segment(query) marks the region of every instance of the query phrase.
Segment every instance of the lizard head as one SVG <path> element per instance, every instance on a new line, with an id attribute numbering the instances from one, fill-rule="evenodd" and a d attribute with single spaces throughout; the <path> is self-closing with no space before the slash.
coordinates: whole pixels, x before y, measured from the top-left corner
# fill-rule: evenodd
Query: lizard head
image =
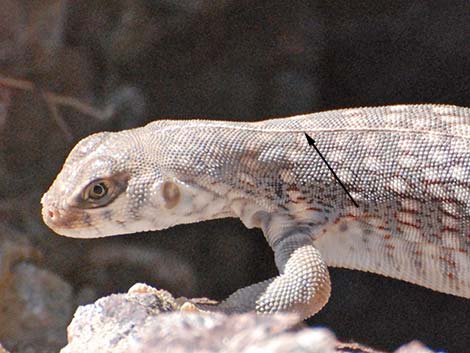
<path id="1" fill-rule="evenodd" d="M 140 231 L 164 229 L 177 223 L 175 212 L 181 198 L 180 185 L 176 179 L 163 175 L 156 160 L 149 158 L 152 154 L 145 150 L 145 141 L 141 141 L 135 129 L 116 133 L 104 132 L 92 135 L 80 141 L 69 154 L 62 169 L 49 189 L 42 198 L 42 213 L 45 223 L 58 234 L 73 237 L 90 238 L 129 233 Z"/>

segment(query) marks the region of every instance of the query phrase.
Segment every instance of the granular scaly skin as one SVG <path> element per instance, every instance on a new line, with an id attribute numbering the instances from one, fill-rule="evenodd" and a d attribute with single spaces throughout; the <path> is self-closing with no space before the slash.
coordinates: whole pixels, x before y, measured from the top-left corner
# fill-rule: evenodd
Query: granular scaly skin
<path id="1" fill-rule="evenodd" d="M 240 289 L 220 305 L 220 309 L 234 312 L 255 310 L 264 313 L 283 311 L 296 312 L 307 318 L 319 311 L 328 300 L 330 287 L 327 265 L 373 272 L 410 282 L 453 295 L 470 298 L 470 108 L 441 105 L 400 105 L 374 108 L 346 109 L 252 123 L 191 120 L 166 120 L 153 122 L 144 127 L 113 133 L 99 133 L 84 139 L 73 149 L 52 186 L 42 199 L 44 220 L 57 233 L 67 236 L 89 238 L 167 228 L 174 225 L 225 217 L 239 217 L 247 227 L 260 227 L 273 250 L 280 275 L 267 281 Z M 356 207 L 317 153 L 307 142 L 305 132 L 309 135 L 357 203 Z M 87 197 L 103 191 L 91 188 L 104 179 L 107 193 L 98 200 Z"/>

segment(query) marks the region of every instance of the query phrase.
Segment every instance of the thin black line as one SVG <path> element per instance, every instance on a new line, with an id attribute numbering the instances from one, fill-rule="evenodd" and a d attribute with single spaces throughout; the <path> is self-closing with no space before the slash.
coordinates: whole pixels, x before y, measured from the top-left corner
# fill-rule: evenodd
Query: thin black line
<path id="1" fill-rule="evenodd" d="M 318 149 L 315 144 L 315 142 L 306 132 L 305 134 L 306 138 L 309 145 L 314 147 L 314 148 L 329 169 L 331 171 L 335 178 L 347 194 L 356 207 L 360 207 L 359 206 L 348 191 L 344 184 L 343 184 L 334 171 Z"/>

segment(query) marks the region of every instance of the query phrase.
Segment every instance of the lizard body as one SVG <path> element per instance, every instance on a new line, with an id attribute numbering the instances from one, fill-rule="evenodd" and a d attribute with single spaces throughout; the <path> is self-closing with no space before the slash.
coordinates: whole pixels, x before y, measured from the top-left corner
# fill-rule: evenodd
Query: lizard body
<path id="1" fill-rule="evenodd" d="M 345 109 L 251 123 L 195 120 L 160 120 L 139 128 L 113 133 L 98 133 L 83 139 L 71 152 L 58 176 L 42 200 L 44 221 L 57 233 L 74 237 L 89 238 L 167 228 L 177 224 L 227 217 L 238 217 L 248 227 L 260 227 L 274 252 L 280 276 L 240 289 L 220 304 L 220 308 L 232 311 L 257 311 L 263 313 L 282 311 L 296 312 L 307 318 L 319 311 L 328 300 L 331 291 L 327 265 L 373 272 L 410 282 L 453 295 L 470 298 L 470 108 L 441 105 L 399 105 L 385 107 Z M 315 150 L 306 142 L 305 133 L 309 134 L 359 206 L 355 206 Z"/>

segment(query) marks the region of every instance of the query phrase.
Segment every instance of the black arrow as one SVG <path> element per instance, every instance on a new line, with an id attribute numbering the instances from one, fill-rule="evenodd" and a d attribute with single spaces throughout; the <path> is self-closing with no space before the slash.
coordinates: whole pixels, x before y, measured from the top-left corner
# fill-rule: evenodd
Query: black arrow
<path id="1" fill-rule="evenodd" d="M 327 161 L 323 156 L 316 146 L 314 141 L 306 132 L 305 135 L 309 145 L 314 147 L 314 148 L 326 165 L 332 173 L 335 178 L 344 190 L 356 207 L 360 207 L 359 206 L 355 201 L 344 185 L 338 177 Z"/>

